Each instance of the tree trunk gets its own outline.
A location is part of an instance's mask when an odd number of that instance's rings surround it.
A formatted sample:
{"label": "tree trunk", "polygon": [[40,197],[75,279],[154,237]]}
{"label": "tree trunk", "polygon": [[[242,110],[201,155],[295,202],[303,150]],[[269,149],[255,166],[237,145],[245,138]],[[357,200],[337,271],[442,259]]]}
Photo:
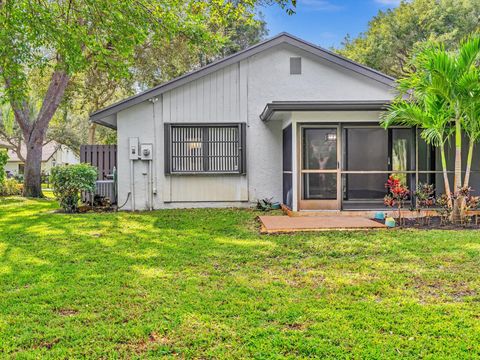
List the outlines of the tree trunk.
{"label": "tree trunk", "polygon": [[52,75],[51,80],[38,115],[36,119],[31,122],[30,115],[26,102],[20,104],[13,102],[12,107],[14,110],[17,121],[22,130],[23,136],[27,149],[27,155],[25,163],[24,188],[24,196],[29,197],[42,197],[41,184],[41,167],[42,149],[46,134],[49,124],[57,109],[63,97],[70,78],[66,72],[62,70],[56,70]]}
{"label": "tree trunk", "polygon": [[[462,186],[461,175],[462,177],[462,169],[461,154],[462,142],[461,123],[459,119],[456,119],[455,122],[455,167],[454,188],[454,192],[458,193]],[[453,207],[452,220],[457,221],[462,219],[463,215],[462,205],[463,203],[463,197],[457,196],[454,202]]]}
{"label": "tree trunk", "polygon": [[89,124],[88,135],[88,144],[90,145],[94,145],[95,143],[95,137],[97,124],[96,124],[92,122]]}
{"label": "tree trunk", "polygon": [[444,181],[445,193],[450,200],[451,198],[451,190],[449,182],[448,175],[447,171],[448,171],[447,167],[446,156],[444,147],[443,143],[440,148],[441,155],[442,169]]}
{"label": "tree trunk", "polygon": [[26,197],[32,197],[36,198],[43,197],[41,186],[41,169],[42,151],[43,139],[37,138],[27,144],[26,145],[27,149],[27,153],[25,165],[24,180],[24,191],[23,195]]}
{"label": "tree trunk", "polygon": [[471,172],[471,166],[473,157],[474,145],[474,140],[470,139],[469,144],[468,156],[467,157],[466,170],[463,187],[468,187],[469,185],[469,180]]}

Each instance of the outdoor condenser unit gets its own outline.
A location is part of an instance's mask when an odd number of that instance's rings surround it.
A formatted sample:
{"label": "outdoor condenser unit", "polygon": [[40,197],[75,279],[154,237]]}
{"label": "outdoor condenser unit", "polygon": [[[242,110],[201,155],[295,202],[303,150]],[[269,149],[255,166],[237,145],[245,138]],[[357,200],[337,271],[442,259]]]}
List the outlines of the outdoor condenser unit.
{"label": "outdoor condenser unit", "polygon": [[114,180],[100,180],[96,182],[96,186],[95,195],[97,195],[101,197],[108,198],[113,204],[115,201],[115,191],[114,187],[115,185]]}

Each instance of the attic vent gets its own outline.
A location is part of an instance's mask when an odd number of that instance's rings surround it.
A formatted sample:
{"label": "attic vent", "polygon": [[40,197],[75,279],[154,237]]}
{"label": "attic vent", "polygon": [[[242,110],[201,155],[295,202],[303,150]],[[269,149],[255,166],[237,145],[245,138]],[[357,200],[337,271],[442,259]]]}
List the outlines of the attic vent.
{"label": "attic vent", "polygon": [[301,65],[303,64],[301,62],[302,58],[300,57],[290,57],[290,74],[293,75],[298,75],[302,73]]}

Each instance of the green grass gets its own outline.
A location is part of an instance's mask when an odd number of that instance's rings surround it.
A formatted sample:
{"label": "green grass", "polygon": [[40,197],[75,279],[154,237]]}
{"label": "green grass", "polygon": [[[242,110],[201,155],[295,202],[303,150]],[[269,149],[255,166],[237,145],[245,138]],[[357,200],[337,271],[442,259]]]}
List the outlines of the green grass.
{"label": "green grass", "polygon": [[272,236],[259,235],[255,212],[244,210],[172,210],[138,214],[125,213],[68,215],[53,213],[57,206],[52,200],[33,201],[20,198],[0,199],[0,358],[160,358],[370,358],[472,358],[480,356],[480,235],[474,231],[416,231],[342,232]]}

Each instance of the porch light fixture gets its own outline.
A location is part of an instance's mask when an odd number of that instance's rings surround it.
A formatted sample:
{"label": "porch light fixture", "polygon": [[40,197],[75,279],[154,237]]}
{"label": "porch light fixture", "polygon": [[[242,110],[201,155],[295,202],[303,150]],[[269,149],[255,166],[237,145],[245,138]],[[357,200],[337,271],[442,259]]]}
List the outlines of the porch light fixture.
{"label": "porch light fixture", "polygon": [[329,133],[325,135],[325,140],[328,141],[332,141],[332,142],[337,140],[337,134],[335,133]]}
{"label": "porch light fixture", "polygon": [[193,139],[188,142],[189,151],[194,151],[201,148],[202,147],[202,143],[200,141],[199,143],[197,139]]}

